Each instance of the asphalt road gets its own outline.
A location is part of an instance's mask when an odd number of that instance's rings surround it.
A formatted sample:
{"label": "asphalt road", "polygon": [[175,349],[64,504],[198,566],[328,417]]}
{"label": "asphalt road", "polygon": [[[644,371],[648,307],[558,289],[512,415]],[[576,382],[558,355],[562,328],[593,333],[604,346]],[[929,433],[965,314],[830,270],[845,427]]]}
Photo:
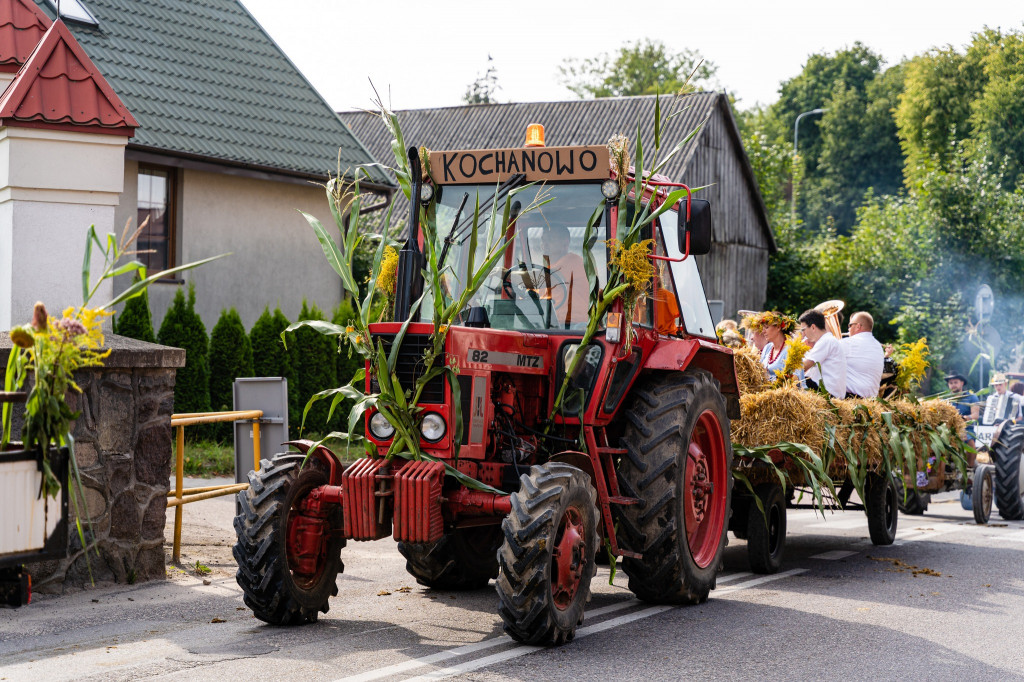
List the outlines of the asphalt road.
{"label": "asphalt road", "polygon": [[989,526],[977,526],[952,495],[945,495],[922,517],[900,516],[897,542],[888,548],[871,546],[863,512],[835,513],[825,521],[806,510],[790,511],[787,559],[780,574],[759,577],[748,573],[745,543],[731,537],[718,585],[707,604],[691,607],[653,607],[633,599],[621,570],[610,586],[608,567],[599,569],[587,618],[573,643],[553,650],[519,646],[503,635],[492,588],[461,594],[422,589],[408,576],[392,540],[349,544],[343,553],[346,568],[330,610],[317,624],[295,628],[265,627],[243,606],[230,557],[232,502],[224,498],[186,506],[183,563],[208,565],[212,572],[204,579],[189,571],[171,567],[167,582],[127,586],[103,586],[59,597],[41,596],[21,610],[0,610],[0,680],[119,680],[150,679],[287,680],[534,679],[605,680],[616,678],[655,680],[699,679],[982,680],[1024,679],[1024,522],[1002,522],[996,514]]}

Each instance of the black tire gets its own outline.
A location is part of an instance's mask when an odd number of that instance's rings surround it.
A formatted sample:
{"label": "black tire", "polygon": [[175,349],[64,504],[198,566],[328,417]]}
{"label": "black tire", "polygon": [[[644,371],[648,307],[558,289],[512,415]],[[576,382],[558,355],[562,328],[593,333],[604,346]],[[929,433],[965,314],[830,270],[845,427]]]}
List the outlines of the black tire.
{"label": "black tire", "polygon": [[764,510],[759,509],[756,503],[751,501],[748,508],[747,539],[748,558],[752,572],[759,574],[774,574],[781,568],[784,552],[786,533],[786,500],[781,486],[772,484],[763,484],[755,488],[755,492],[760,499]]}
{"label": "black tire", "polygon": [[240,492],[237,497],[241,512],[234,519],[237,541],[232,550],[238,566],[236,579],[243,592],[245,603],[259,619],[273,625],[296,625],[315,622],[319,613],[329,611],[329,598],[338,594],[337,575],[344,570],[339,553],[345,542],[338,533],[329,533],[331,528],[340,531],[342,523],[340,506],[332,510],[327,519],[327,538],[315,573],[307,576],[294,573],[289,563],[286,539],[290,513],[312,488],[328,483],[328,474],[318,460],[311,457],[303,467],[304,454],[284,453],[275,456],[272,461],[262,460],[260,472],[249,472],[249,489]]}
{"label": "black tire", "polygon": [[1024,469],[1022,465],[1022,449],[1024,449],[1024,424],[1019,425],[1007,425],[1002,431],[997,441],[992,444],[990,452],[995,469],[995,501],[1001,517],[1006,520],[1024,520],[1024,500],[1021,495],[1024,491]]}
{"label": "black tire", "polygon": [[[591,596],[590,583],[596,570],[595,555],[599,545],[596,493],[587,474],[580,469],[564,463],[552,462],[531,467],[529,474],[521,475],[521,489],[511,496],[512,511],[502,522],[504,540],[498,554],[500,568],[496,585],[505,632],[519,642],[537,645],[558,645],[571,641],[584,617],[584,609]],[[558,577],[566,578],[572,588],[568,593],[559,587],[565,584]]]}
{"label": "black tire", "polygon": [[398,543],[398,550],[407,560],[406,569],[421,585],[440,590],[472,590],[486,586],[490,580],[497,576],[498,568],[497,553],[503,538],[500,526],[492,525],[456,529],[446,534],[437,543],[431,544]]}
{"label": "black tire", "polygon": [[899,495],[899,512],[910,515],[923,515],[927,510],[931,499],[929,493],[922,493],[910,486],[905,489],[905,495]]}
{"label": "black tire", "polygon": [[988,523],[990,519],[994,496],[995,479],[993,466],[984,464],[977,464],[974,470],[971,491],[972,509],[974,518],[977,524],[983,525]]}
{"label": "black tire", "polygon": [[749,506],[753,505],[752,498],[748,493],[744,495],[734,494],[731,503],[731,511],[729,525],[729,529],[737,539],[744,540],[748,539],[748,526]]}
{"label": "black tire", "polygon": [[885,476],[869,472],[865,485],[865,511],[867,516],[869,532],[872,543],[879,546],[892,544],[895,539],[897,530],[899,509],[898,504],[900,493],[893,476]]}
{"label": "black tire", "polygon": [[[617,508],[620,544],[626,549],[641,554],[641,559],[624,557],[623,568],[629,577],[628,587],[640,599],[653,603],[694,604],[704,602],[714,587],[727,537],[733,481],[731,473],[732,454],[725,400],[715,379],[705,370],[692,370],[684,373],[664,373],[643,378],[633,390],[631,403],[625,412],[626,421],[622,441],[627,452],[620,460],[618,478],[623,494],[641,499],[639,504]],[[698,519],[697,560],[691,548],[686,523],[686,477],[699,475],[697,464],[691,469],[688,451],[696,436],[697,442],[714,437],[722,449],[712,458],[723,463],[706,470],[710,473],[710,513]],[[707,428],[708,420],[718,423],[714,428]],[[715,480],[721,484],[716,492]]]}

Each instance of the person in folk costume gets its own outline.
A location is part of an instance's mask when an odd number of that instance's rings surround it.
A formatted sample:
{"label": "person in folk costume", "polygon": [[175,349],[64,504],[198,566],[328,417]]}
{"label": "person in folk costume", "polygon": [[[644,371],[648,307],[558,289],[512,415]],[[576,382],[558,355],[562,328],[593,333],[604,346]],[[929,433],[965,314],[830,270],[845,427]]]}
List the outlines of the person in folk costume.
{"label": "person in folk costume", "polygon": [[[766,371],[769,380],[774,381],[778,372],[784,371],[790,348],[786,341],[786,335],[795,330],[796,322],[793,318],[775,311],[768,311],[757,316],[751,323],[751,329],[756,333],[760,333],[766,341],[761,351],[760,360]],[[803,371],[798,369],[796,373],[797,381],[803,381]]]}
{"label": "person in folk costume", "polygon": [[992,425],[1004,421],[1021,419],[1021,396],[1007,390],[1007,377],[1001,373],[995,373],[991,381],[993,392],[987,397],[981,421],[982,425]]}

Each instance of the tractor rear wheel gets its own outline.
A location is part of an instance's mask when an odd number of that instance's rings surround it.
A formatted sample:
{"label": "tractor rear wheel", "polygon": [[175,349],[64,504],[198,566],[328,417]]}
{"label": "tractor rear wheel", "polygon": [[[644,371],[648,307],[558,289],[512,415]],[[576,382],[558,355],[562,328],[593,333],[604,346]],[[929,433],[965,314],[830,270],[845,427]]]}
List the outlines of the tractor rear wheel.
{"label": "tractor rear wheel", "polygon": [[574,466],[557,462],[531,467],[529,474],[521,475],[521,489],[511,496],[512,510],[502,523],[504,539],[498,555],[500,568],[496,586],[504,629],[513,639],[526,644],[558,645],[571,641],[578,626],[583,622],[585,605],[591,599],[590,584],[596,570],[595,555],[599,545],[596,493],[587,474]]}
{"label": "tractor rear wheel", "polygon": [[732,490],[732,452],[725,401],[717,381],[705,370],[692,370],[681,374],[672,373],[650,376],[635,389],[632,403],[625,412],[626,422],[622,440],[627,451],[620,461],[618,479],[623,495],[639,498],[641,503],[617,508],[622,547],[641,554],[641,558],[624,558],[623,567],[629,578],[628,588],[639,598],[654,603],[693,604],[705,601],[716,580],[726,542]]}
{"label": "tractor rear wheel", "polygon": [[333,509],[323,521],[320,541],[314,558],[299,557],[296,539],[309,529],[310,517],[300,514],[301,503],[311,489],[329,483],[326,468],[314,457],[307,459],[302,454],[285,453],[276,455],[272,461],[262,460],[260,472],[249,472],[249,489],[239,492],[237,497],[241,511],[234,519],[237,541],[232,551],[238,565],[236,580],[242,589],[245,603],[260,620],[275,625],[294,625],[315,622],[319,612],[328,612],[330,597],[337,594],[336,576],[344,569],[339,552],[346,542],[340,535],[342,520],[340,506]]}
{"label": "tractor rear wheel", "polygon": [[757,503],[752,499],[748,507],[747,539],[748,557],[752,572],[760,574],[774,574],[781,568],[784,551],[786,531],[786,501],[781,485],[768,483],[755,487],[755,493],[761,501],[763,509],[759,509]]}
{"label": "tractor rear wheel", "polygon": [[406,569],[421,585],[440,590],[470,590],[483,587],[498,574],[497,552],[500,547],[503,536],[499,525],[490,525],[455,529],[446,534],[435,544],[398,543],[398,550],[407,560]]}
{"label": "tractor rear wheel", "polygon": [[896,481],[893,476],[874,473],[868,473],[865,483],[865,498],[864,505],[868,523],[869,533],[872,543],[877,546],[890,545],[895,540],[897,529],[899,508],[898,504],[899,494]]}
{"label": "tractor rear wheel", "polygon": [[1002,431],[999,437],[992,445],[990,451],[995,468],[995,499],[1001,518],[1008,520],[1019,520],[1024,519],[1024,466],[1022,466],[1022,451],[1024,451],[1024,425],[1007,425]]}

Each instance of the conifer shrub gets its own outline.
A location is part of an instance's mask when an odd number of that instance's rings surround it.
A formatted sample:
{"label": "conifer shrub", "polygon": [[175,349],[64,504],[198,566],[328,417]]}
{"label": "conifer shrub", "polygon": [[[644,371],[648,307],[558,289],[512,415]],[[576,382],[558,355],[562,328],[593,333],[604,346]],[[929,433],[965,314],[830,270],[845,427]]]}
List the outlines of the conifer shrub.
{"label": "conifer shrub", "polygon": [[301,396],[297,374],[296,345],[292,343],[286,348],[281,338],[281,334],[290,323],[278,306],[272,315],[267,307],[249,332],[249,338],[253,354],[254,376],[267,377],[283,377],[287,378],[288,400],[289,433],[297,435],[304,401]]}
{"label": "conifer shrub", "polygon": [[[222,312],[211,333],[209,352],[210,377],[209,382],[211,408],[215,411],[224,411],[233,409],[233,384],[236,378],[253,376],[253,354],[249,339],[239,315],[234,307]],[[217,423],[214,431],[216,439],[223,442],[232,439],[233,427],[231,423]]]}
{"label": "conifer shrub", "polygon": [[[209,343],[205,327],[200,317],[195,311],[195,285],[190,283],[187,299],[182,289],[178,290],[170,307],[161,324],[157,337],[159,344],[185,349],[186,353],[186,365],[177,370],[175,385],[174,412],[179,413],[204,412],[210,411],[208,352]],[[191,440],[201,435],[198,427],[186,428],[186,433]]]}
{"label": "conifer shrub", "polygon": [[[301,412],[312,395],[322,390],[337,387],[337,360],[336,343],[334,339],[307,327],[302,327],[291,334],[287,346],[294,349],[301,407],[295,426],[302,425]],[[314,404],[306,419],[304,432],[323,433],[328,432],[327,417],[330,401],[322,400]],[[323,312],[315,303],[310,306],[304,299],[298,320],[316,319],[320,320],[325,319]]]}
{"label": "conifer shrub", "polygon": [[[156,337],[153,326],[151,312],[149,307],[147,290],[143,289],[141,294],[130,299],[126,302],[123,311],[116,318],[116,326],[114,330],[116,334],[127,337],[152,343],[156,343]],[[140,280],[136,275],[135,282]]]}

